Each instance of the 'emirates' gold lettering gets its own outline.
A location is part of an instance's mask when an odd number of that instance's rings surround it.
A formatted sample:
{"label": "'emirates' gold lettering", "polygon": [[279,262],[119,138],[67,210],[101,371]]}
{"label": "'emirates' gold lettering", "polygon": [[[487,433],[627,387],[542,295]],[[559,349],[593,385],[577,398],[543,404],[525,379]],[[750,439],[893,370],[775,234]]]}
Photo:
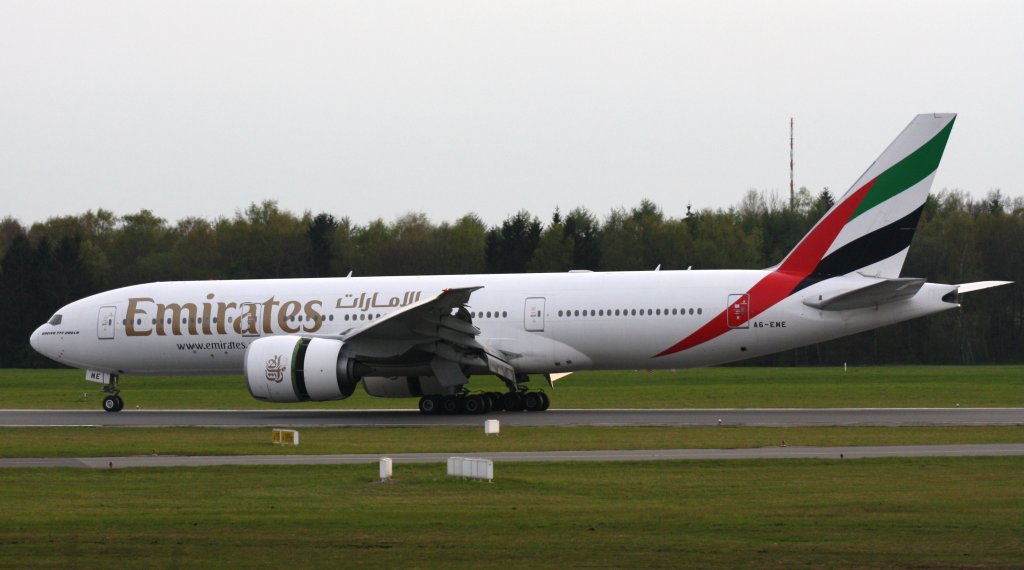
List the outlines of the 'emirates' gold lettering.
{"label": "'emirates' gold lettering", "polygon": [[206,294],[206,301],[200,305],[193,303],[159,303],[149,297],[133,297],[128,300],[125,318],[126,336],[148,336],[154,334],[158,336],[205,335],[224,335],[231,334],[253,336],[280,331],[290,333],[319,331],[324,321],[321,310],[324,302],[317,300],[302,302],[297,300],[279,301],[273,297],[261,302],[232,302],[216,301],[214,293]]}

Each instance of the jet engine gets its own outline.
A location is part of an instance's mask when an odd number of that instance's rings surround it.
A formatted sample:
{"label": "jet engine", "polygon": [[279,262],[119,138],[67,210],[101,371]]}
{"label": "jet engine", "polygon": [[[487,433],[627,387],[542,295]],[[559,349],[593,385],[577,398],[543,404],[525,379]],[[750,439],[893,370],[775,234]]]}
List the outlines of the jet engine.
{"label": "jet engine", "polygon": [[256,399],[275,402],[325,401],[343,399],[351,396],[361,376],[357,371],[358,363],[342,352],[343,342],[339,340],[286,335],[261,338],[250,343],[246,350],[244,361],[244,373],[250,393]]}

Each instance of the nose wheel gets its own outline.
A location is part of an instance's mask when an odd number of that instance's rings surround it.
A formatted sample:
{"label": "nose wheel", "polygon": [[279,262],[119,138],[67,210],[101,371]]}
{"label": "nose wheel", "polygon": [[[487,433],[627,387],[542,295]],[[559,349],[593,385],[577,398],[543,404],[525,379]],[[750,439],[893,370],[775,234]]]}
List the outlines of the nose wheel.
{"label": "nose wheel", "polygon": [[107,412],[118,412],[122,410],[124,406],[124,401],[119,395],[113,394],[115,395],[109,395],[104,398],[102,403],[103,409]]}

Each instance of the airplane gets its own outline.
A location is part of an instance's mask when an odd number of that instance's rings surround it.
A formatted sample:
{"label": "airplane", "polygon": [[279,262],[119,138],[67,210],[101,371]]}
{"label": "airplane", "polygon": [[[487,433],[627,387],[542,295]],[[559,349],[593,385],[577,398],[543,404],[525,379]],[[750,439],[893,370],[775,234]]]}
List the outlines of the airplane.
{"label": "airplane", "polygon": [[[86,370],[86,379],[102,384],[104,410],[115,413],[124,407],[118,381],[122,375],[241,374],[253,398],[270,402],[328,401],[351,397],[360,382],[370,396],[417,398],[423,414],[483,413],[502,410],[544,411],[551,403],[546,392],[524,387],[530,375],[542,375],[551,383],[573,372],[587,370],[673,369],[717,365],[812,344],[959,307],[960,295],[1009,283],[1001,281],[943,285],[900,274],[956,114],[918,115],[779,264],[763,270],[703,270],[371,277],[163,282],[134,285],[93,295],[64,306],[30,336],[33,349],[57,362]],[[475,375],[497,375],[508,392],[471,393],[466,384]]]}

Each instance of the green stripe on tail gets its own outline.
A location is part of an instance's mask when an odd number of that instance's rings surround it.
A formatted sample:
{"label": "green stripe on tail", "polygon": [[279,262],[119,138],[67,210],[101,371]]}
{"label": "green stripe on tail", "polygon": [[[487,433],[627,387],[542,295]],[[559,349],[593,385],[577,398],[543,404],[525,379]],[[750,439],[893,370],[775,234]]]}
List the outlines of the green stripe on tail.
{"label": "green stripe on tail", "polygon": [[853,214],[851,220],[881,203],[912,187],[932,173],[937,169],[953,125],[955,118],[934,137],[918,149],[878,176],[870,191]]}

